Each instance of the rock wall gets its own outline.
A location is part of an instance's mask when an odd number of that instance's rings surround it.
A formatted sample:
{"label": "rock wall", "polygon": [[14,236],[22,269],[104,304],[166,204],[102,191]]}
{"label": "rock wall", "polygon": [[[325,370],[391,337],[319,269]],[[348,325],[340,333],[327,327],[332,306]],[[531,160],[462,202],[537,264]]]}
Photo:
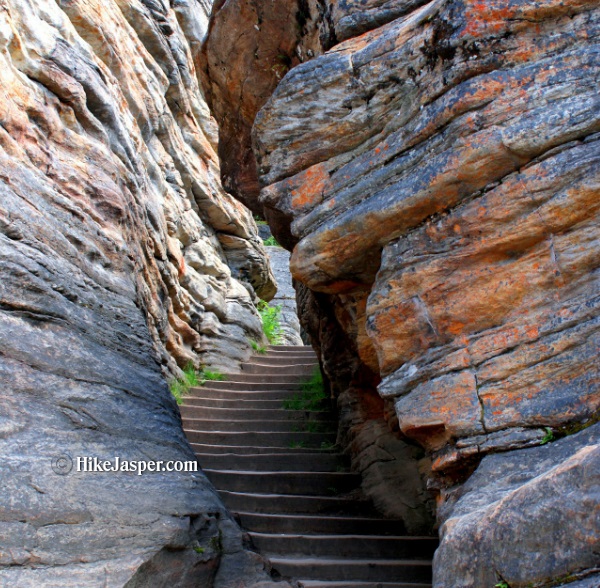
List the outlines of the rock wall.
{"label": "rock wall", "polygon": [[[219,153],[230,157],[227,182],[243,191],[243,198],[265,214],[278,241],[292,251],[292,274],[300,284],[300,319],[318,351],[342,411],[341,436],[350,447],[374,497],[398,495],[401,466],[393,466],[377,485],[368,470],[389,460],[401,464],[417,443],[429,457],[412,456],[411,480],[424,474],[437,500],[442,545],[436,563],[436,586],[481,586],[480,579],[522,586],[579,577],[598,566],[598,518],[592,520],[597,539],[578,535],[576,540],[597,550],[568,548],[560,558],[549,555],[562,548],[558,535],[538,542],[539,529],[562,518],[544,519],[548,512],[559,512],[575,476],[566,473],[541,508],[521,513],[528,478],[516,479],[506,495],[485,490],[496,483],[484,476],[490,464],[512,463],[531,471],[531,450],[596,422],[600,403],[599,332],[600,241],[598,237],[600,178],[600,103],[598,98],[600,10],[596,1],[447,0],[394,2],[280,2],[275,12],[258,10],[262,4],[233,0],[215,7],[203,56],[203,82],[220,126]],[[597,481],[591,471],[599,466],[592,437],[584,437],[589,445],[577,458],[557,451],[552,467],[579,472],[582,499],[573,504],[575,518],[598,511]],[[532,550],[529,554],[496,544],[493,523],[477,527],[484,510],[490,516],[519,517],[519,536]],[[223,58],[225,29],[240,40],[243,56],[228,65]],[[471,550],[473,538],[496,549],[496,559],[486,558],[483,550],[464,564],[453,555]],[[384,420],[405,449],[384,450],[376,440]],[[462,509],[455,497],[464,493],[467,483],[473,500]],[[407,511],[389,499],[385,510],[405,516]],[[286,13],[296,18],[290,34],[280,21]],[[423,487],[412,485],[408,495],[423,498]],[[538,553],[548,563],[535,570]],[[369,446],[373,459],[360,458]],[[261,89],[249,98],[248,88]]]}
{"label": "rock wall", "polygon": [[249,341],[262,333],[254,301],[274,295],[274,280],[250,212],[222,189],[216,153],[216,129],[198,85],[195,63],[207,25],[209,4],[196,0],[38,0],[5,0],[0,3],[0,351],[0,486],[0,584],[4,586],[248,586],[269,578],[260,557],[244,549],[243,536],[202,474],[154,473],[54,474],[51,465],[58,456],[161,460],[194,460],[193,454],[183,435],[179,413],[165,381],[187,363],[229,366],[251,355]]}

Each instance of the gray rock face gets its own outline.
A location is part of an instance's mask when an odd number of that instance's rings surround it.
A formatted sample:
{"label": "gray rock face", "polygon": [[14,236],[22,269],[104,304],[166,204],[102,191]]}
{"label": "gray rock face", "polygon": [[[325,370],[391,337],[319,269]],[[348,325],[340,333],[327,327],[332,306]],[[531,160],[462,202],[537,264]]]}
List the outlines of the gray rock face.
{"label": "gray rock face", "polygon": [[221,188],[215,150],[216,130],[198,86],[193,59],[206,28],[207,8],[197,1],[158,1],[8,0],[0,11],[0,430],[0,586],[198,586],[242,587],[270,579],[262,560],[245,550],[242,536],[202,473],[53,473],[52,460],[59,457],[166,461],[195,459],[183,435],[179,413],[165,380],[188,362],[230,366],[250,355],[248,340],[262,331],[253,301],[274,293],[273,278],[251,214]]}
{"label": "gray rock face", "polygon": [[441,528],[441,545],[435,555],[435,588],[457,587],[457,577],[463,587],[492,586],[502,581],[515,588],[544,584],[548,578],[561,579],[576,578],[600,567],[600,423],[579,433],[542,446],[486,457],[467,482],[448,496],[440,516],[444,522]]}
{"label": "gray rock face", "polygon": [[281,306],[280,320],[281,328],[281,345],[304,345],[300,333],[300,325],[297,312],[296,293],[293,287],[289,265],[290,253],[281,247],[273,246],[268,246],[267,250],[270,260],[271,267],[277,283],[277,292],[270,305]]}

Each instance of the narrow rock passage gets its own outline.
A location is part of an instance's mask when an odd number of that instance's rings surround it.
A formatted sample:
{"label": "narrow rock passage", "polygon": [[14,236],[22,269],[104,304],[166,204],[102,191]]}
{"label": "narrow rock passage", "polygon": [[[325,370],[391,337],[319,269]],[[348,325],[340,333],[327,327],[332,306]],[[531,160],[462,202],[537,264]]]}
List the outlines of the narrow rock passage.
{"label": "narrow rock passage", "polygon": [[218,490],[226,506],[235,513],[243,528],[248,531],[256,549],[269,559],[274,569],[283,576],[295,579],[303,588],[424,588],[431,583],[431,559],[438,542],[436,538],[402,536],[404,529],[401,521],[383,519],[359,493],[360,476],[350,471],[348,458],[335,450],[337,422],[332,411],[286,409],[298,395],[302,386],[318,365],[312,348],[299,346],[271,346],[266,355],[259,355],[243,366],[243,371],[222,382],[208,382],[202,388],[194,388],[181,407],[185,431],[206,474]]}

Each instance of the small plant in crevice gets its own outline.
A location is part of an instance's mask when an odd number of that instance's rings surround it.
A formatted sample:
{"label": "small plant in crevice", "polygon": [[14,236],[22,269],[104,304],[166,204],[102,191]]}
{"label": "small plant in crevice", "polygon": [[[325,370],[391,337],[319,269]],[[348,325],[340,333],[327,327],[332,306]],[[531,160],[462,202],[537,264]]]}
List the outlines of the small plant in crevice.
{"label": "small plant in crevice", "polygon": [[221,381],[225,379],[225,375],[217,370],[212,370],[205,368],[199,371],[190,362],[183,370],[183,377],[175,379],[169,383],[169,388],[178,405],[183,403],[184,397],[192,387],[201,386],[208,380],[213,380]]}
{"label": "small plant in crevice", "polygon": [[262,345],[258,342],[254,340],[250,340],[250,344],[252,348],[256,353],[261,354],[266,354],[267,350],[266,346]]}
{"label": "small plant in crevice", "polygon": [[199,374],[201,381],[201,385],[203,385],[205,381],[223,381],[227,378],[224,374],[217,370],[212,370],[205,368]]}
{"label": "small plant in crevice", "polygon": [[261,300],[257,308],[262,320],[263,330],[266,337],[270,344],[277,345],[281,340],[281,325],[280,321],[281,305],[271,306],[267,303]]}
{"label": "small plant in crevice", "polygon": [[188,363],[183,370],[183,377],[173,380],[169,385],[170,390],[175,399],[178,404],[182,404],[184,395],[188,392],[191,387],[199,385],[198,374],[192,363]]}
{"label": "small plant in crevice", "polygon": [[305,425],[305,429],[306,431],[311,433],[324,432],[327,426],[323,423],[316,421],[309,420]]}
{"label": "small plant in crevice", "polygon": [[219,528],[218,535],[218,536],[212,536],[209,542],[209,546],[215,551],[220,554],[223,552],[223,539],[222,532]]}
{"label": "small plant in crevice", "polygon": [[328,441],[323,441],[320,446],[320,449],[327,450],[333,449],[335,447],[335,443]]}
{"label": "small plant in crevice", "polygon": [[502,581],[498,583],[493,587],[496,588],[510,588],[508,584],[504,581]]}
{"label": "small plant in crevice", "polygon": [[292,441],[289,443],[289,447],[293,449],[298,448],[305,448],[305,442],[303,441]]}
{"label": "small plant in crevice", "polygon": [[556,438],[553,431],[550,427],[545,427],[546,434],[545,435],[540,442],[541,445],[543,445],[553,441],[557,439]]}

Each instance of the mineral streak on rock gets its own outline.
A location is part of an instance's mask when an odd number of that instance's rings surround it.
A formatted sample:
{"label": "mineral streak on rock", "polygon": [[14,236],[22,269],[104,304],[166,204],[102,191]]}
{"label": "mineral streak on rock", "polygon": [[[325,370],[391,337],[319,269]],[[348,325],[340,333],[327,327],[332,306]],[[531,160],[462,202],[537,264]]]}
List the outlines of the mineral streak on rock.
{"label": "mineral streak on rock", "polygon": [[6,0],[0,6],[0,341],[1,451],[0,584],[14,586],[145,586],[151,576],[153,586],[246,586],[267,578],[261,558],[244,550],[242,536],[202,474],[53,474],[51,461],[58,456],[161,460],[194,460],[194,456],[183,436],[179,414],[164,378],[189,362],[229,366],[250,354],[248,340],[261,334],[260,320],[253,305],[257,295],[268,298],[274,294],[273,279],[250,212],[221,188],[216,150],[216,128],[200,92],[193,60],[206,27],[207,13],[200,1],[127,0]]}
{"label": "mineral streak on rock", "polygon": [[[600,247],[598,232],[600,201],[600,10],[596,1],[446,0],[389,3],[369,0],[362,2],[330,2],[322,12],[304,2],[306,21],[294,44],[306,50],[257,111],[257,102],[246,111],[242,86],[250,72],[221,65],[219,76],[227,77],[231,95],[221,94],[219,110],[226,113],[247,112],[258,179],[243,197],[259,201],[279,241],[292,251],[291,269],[298,283],[300,319],[319,353],[325,371],[347,417],[342,420],[341,438],[355,450],[355,465],[371,462],[356,455],[377,442],[374,422],[386,421],[406,438],[422,445],[431,455],[430,487],[437,490],[442,513],[448,488],[460,487],[485,455],[500,453],[517,462],[533,446],[549,441],[548,429],[567,434],[598,419],[600,403],[599,335]],[[449,555],[440,566],[436,585],[480,586],[500,582],[483,555],[462,566]],[[546,582],[573,573],[582,576],[597,563],[575,554],[566,562],[550,556],[540,572]],[[598,501],[589,465],[592,453],[573,462],[596,513]],[[476,535],[444,533],[442,547],[448,554],[468,550]],[[574,476],[561,477],[562,490],[547,498],[549,508],[559,508]],[[531,565],[512,577],[515,586],[541,581]],[[540,511],[518,527],[533,545]],[[494,505],[499,516],[514,517],[520,501],[506,500]],[[220,79],[209,64],[206,85],[214,93]],[[506,550],[506,567],[517,563],[523,554]],[[227,26],[242,31],[246,25],[231,17]],[[376,387],[385,403],[377,405],[371,394]],[[584,498],[573,507],[580,516],[587,504]],[[568,469],[571,457],[556,457]],[[262,31],[272,26],[264,14]],[[221,142],[232,135],[224,126]],[[264,41],[254,36],[259,51]]]}

